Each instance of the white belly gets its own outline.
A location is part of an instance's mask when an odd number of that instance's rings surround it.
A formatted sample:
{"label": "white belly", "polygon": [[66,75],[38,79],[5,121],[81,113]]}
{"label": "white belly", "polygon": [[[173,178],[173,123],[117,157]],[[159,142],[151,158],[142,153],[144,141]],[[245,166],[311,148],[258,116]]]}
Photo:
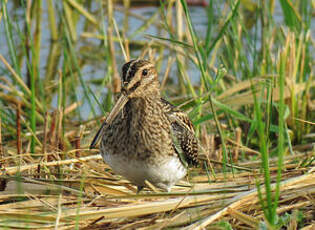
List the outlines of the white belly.
{"label": "white belly", "polygon": [[125,156],[114,154],[116,155],[106,154],[102,153],[103,159],[112,169],[116,173],[123,176],[130,181],[138,186],[145,186],[145,179],[151,183],[156,186],[165,190],[170,191],[170,189],[177,181],[181,179],[186,175],[187,171],[178,158],[174,156],[169,156],[164,159],[162,163],[158,165],[154,164],[149,164],[143,161],[129,160]]}

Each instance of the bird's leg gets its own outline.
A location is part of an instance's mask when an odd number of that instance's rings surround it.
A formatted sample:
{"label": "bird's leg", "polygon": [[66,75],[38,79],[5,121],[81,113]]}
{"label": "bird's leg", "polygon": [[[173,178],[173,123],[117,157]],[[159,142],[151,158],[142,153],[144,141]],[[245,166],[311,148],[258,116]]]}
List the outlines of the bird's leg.
{"label": "bird's leg", "polygon": [[137,194],[141,193],[139,192],[145,187],[143,186],[137,186]]}

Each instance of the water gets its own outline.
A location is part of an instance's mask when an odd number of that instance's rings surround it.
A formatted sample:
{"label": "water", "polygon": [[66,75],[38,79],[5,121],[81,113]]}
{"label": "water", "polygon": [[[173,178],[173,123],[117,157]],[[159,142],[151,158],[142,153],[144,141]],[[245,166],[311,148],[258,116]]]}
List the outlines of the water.
{"label": "water", "polygon": [[[84,80],[88,82],[92,79],[102,79],[107,75],[106,60],[104,57],[97,60],[93,59],[93,55],[104,55],[104,49],[99,39],[93,38],[79,38],[80,34],[84,31],[84,26],[85,18],[81,16],[77,25],[77,33],[79,39],[75,47],[77,54],[80,58],[84,58],[87,63],[80,69]],[[46,65],[48,58],[50,42],[50,32],[48,29],[48,17],[46,1],[42,1],[42,31],[40,55],[40,74],[42,79],[45,77]],[[207,26],[207,17],[206,8],[195,6],[189,8],[193,25],[195,26],[195,30],[200,38],[204,39],[206,34]],[[21,52],[19,48],[19,38],[18,33],[23,31],[24,21],[24,10],[21,8],[16,8],[13,1],[8,1],[7,5],[10,18],[17,18],[13,23],[15,30],[14,35],[17,46],[16,51]],[[80,109],[81,117],[85,119],[92,117],[90,107],[84,98],[83,89],[79,86],[76,91],[77,98],[83,103]],[[10,58],[4,28],[3,18],[0,24],[0,52],[9,62]],[[159,29],[154,26],[150,26],[149,28],[135,36],[132,40],[145,41],[150,41],[143,35],[168,36],[165,32],[161,34]],[[131,12],[142,16],[149,19],[158,9],[157,7],[141,7],[139,8],[130,8]],[[139,28],[143,25],[143,21],[129,16],[129,29],[126,36],[129,37]],[[188,68],[187,73],[193,83],[198,83],[200,78],[199,70],[192,64],[188,62]],[[274,16],[276,25],[284,25],[283,20],[282,11],[278,1],[276,1]],[[104,96],[106,89],[102,87],[92,84],[88,84],[96,95]],[[119,28],[122,28],[124,16],[122,12],[115,10],[115,19]],[[117,54],[116,58],[118,67],[122,65],[125,61],[121,53],[119,44],[116,44],[116,50]],[[87,58],[80,50],[86,47],[91,47],[97,52],[91,53]],[[99,1],[92,1],[91,12],[99,11],[100,5]],[[137,58],[141,50],[131,50],[131,58]],[[21,71],[21,75],[24,80],[27,72],[26,65],[25,62]],[[0,75],[5,75],[6,69],[2,63],[0,63]],[[170,76],[177,76],[176,64],[171,70]],[[53,99],[52,104],[52,108],[56,108],[57,102],[57,94]],[[314,38],[314,17],[312,20],[312,35]],[[62,69],[63,58],[61,57],[58,68]],[[56,3],[57,10],[61,11],[61,4]],[[222,18],[219,11],[223,9],[218,8],[218,12],[216,16]],[[161,68],[160,76],[163,76],[165,69]],[[167,60],[165,59],[162,66],[165,68]],[[213,32],[218,33],[218,28],[214,28]],[[165,51],[167,55],[172,55],[169,51]],[[97,114],[101,114],[101,110],[97,109]],[[106,28],[107,23],[106,18],[104,23]],[[58,15],[55,19],[61,19]],[[33,29],[36,27],[33,22]],[[177,78],[173,79],[176,83]],[[162,24],[165,22],[157,22]],[[91,33],[99,33],[94,31]],[[260,47],[259,43],[256,47]],[[248,60],[251,60],[250,55]],[[218,66],[220,63],[216,63]]]}

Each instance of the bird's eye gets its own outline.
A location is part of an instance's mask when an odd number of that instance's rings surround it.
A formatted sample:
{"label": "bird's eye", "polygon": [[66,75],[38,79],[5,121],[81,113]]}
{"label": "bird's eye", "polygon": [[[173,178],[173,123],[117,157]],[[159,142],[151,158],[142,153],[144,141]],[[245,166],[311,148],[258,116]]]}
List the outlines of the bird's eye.
{"label": "bird's eye", "polygon": [[145,68],[142,72],[142,75],[145,76],[148,74],[148,70],[146,69]]}

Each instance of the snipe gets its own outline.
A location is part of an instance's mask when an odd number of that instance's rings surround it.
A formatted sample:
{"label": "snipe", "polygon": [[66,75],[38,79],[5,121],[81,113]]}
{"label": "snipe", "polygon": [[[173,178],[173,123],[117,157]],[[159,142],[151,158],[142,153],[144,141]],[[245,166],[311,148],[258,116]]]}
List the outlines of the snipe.
{"label": "snipe", "polygon": [[174,106],[160,96],[160,87],[157,73],[153,64],[146,60],[141,60],[137,59],[124,64],[122,68],[122,89],[120,97],[112,110],[92,141],[90,148],[94,148],[101,139],[100,147],[100,151],[105,162],[112,168],[114,172],[123,176],[136,185],[139,191],[144,187],[146,180],[154,185],[167,191],[169,191],[175,183],[186,175],[188,165],[197,163],[198,145],[194,133],[193,126],[186,114],[180,111]]}

